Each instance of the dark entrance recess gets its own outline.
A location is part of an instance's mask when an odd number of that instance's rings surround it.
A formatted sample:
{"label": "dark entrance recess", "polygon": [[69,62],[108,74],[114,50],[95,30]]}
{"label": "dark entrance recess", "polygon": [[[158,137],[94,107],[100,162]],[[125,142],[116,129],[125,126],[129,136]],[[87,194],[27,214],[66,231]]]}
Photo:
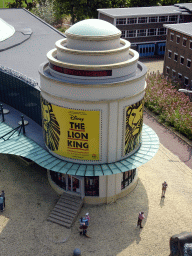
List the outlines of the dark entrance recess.
{"label": "dark entrance recess", "polygon": [[99,196],[99,177],[97,176],[95,177],[85,177],[85,196]]}

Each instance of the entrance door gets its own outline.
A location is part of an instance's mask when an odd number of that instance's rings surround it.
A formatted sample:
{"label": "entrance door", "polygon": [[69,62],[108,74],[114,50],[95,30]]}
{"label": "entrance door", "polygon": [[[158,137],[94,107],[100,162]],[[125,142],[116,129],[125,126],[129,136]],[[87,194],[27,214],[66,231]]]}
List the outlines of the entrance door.
{"label": "entrance door", "polygon": [[80,185],[81,182],[79,178],[78,180],[78,178],[71,175],[68,175],[68,190],[72,192],[80,193],[81,192],[80,188],[81,186],[80,187],[81,183]]}

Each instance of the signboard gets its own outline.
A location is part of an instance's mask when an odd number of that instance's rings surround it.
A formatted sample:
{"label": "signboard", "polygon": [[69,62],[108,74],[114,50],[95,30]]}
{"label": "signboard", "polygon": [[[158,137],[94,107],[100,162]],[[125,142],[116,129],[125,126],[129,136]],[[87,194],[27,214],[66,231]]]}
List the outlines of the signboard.
{"label": "signboard", "polygon": [[141,135],[143,123],[143,107],[144,101],[142,100],[130,106],[127,106],[125,109],[125,126],[126,124],[125,131],[124,151],[124,155],[127,155],[141,144]]}
{"label": "signboard", "polygon": [[42,110],[43,124],[44,136],[45,142],[48,148],[55,153],[62,156],[73,159],[86,160],[99,160],[99,138],[100,116],[100,111],[96,111],[78,110],[65,108],[54,105],[42,99]]}
{"label": "signboard", "polygon": [[97,71],[87,70],[80,70],[64,68],[50,63],[51,64],[49,64],[52,69],[60,73],[63,73],[69,75],[78,76],[82,76],[97,77],[112,76],[112,70],[101,70]]}

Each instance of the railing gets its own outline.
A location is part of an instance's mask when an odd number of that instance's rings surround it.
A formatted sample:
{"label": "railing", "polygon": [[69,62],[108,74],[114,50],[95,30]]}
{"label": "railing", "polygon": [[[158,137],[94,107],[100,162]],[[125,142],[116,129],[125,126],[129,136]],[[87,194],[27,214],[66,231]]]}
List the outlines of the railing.
{"label": "railing", "polygon": [[24,75],[21,73],[10,68],[6,67],[0,65],[0,71],[1,71],[10,75],[21,80],[30,85],[36,88],[38,87],[39,88],[38,82],[30,78],[25,75]]}

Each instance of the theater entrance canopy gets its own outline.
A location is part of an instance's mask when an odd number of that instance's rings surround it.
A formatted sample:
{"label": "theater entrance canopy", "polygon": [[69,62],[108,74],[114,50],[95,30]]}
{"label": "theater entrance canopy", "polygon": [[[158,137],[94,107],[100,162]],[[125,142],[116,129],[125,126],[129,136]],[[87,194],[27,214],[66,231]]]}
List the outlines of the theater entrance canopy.
{"label": "theater entrance canopy", "polygon": [[51,154],[45,149],[40,146],[35,142],[26,136],[16,131],[9,139],[10,134],[1,139],[1,137],[9,132],[13,129],[8,125],[4,123],[0,123],[0,153],[5,154],[10,154],[19,156],[27,158],[33,161],[42,167],[60,173],[81,176],[96,176],[111,175],[125,172],[138,167],[148,162],[157,153],[159,146],[159,140],[157,135],[151,128],[144,124],[142,132],[142,144],[140,148],[135,153],[128,157],[120,161],[113,163],[107,164],[78,164],[63,160],[59,159]]}

